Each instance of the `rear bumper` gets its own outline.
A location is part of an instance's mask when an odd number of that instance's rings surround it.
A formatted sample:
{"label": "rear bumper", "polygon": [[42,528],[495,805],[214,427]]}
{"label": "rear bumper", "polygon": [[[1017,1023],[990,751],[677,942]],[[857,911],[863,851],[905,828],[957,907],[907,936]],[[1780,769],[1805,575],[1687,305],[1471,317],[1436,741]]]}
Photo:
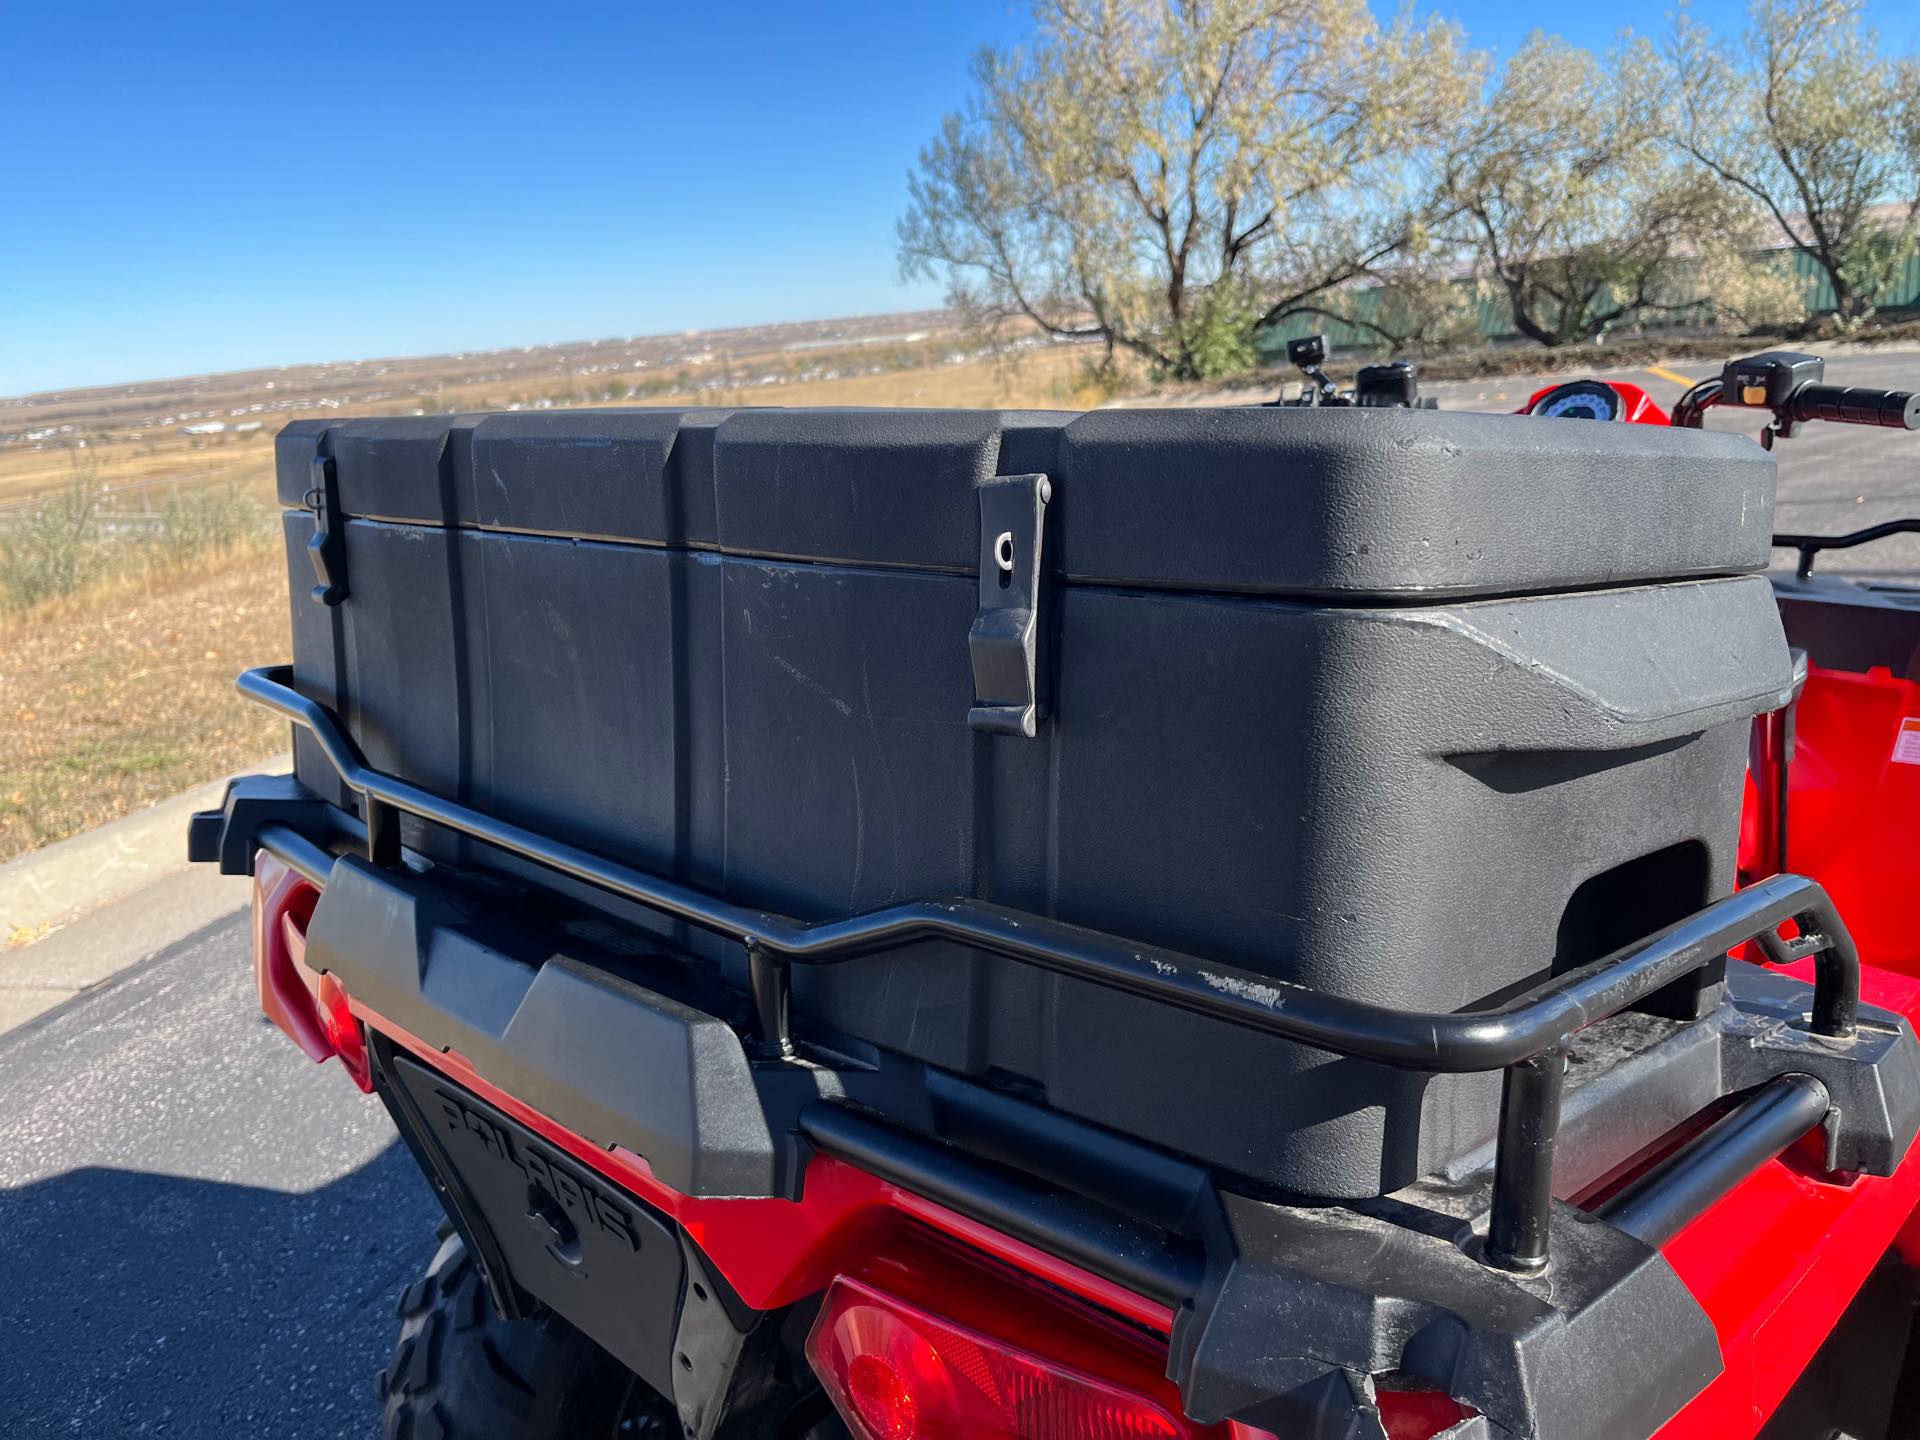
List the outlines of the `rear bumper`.
{"label": "rear bumper", "polygon": [[[221,816],[200,826],[199,853],[231,865],[263,844],[326,885],[305,936],[305,966],[335,976],[385,1054],[410,1054],[661,1213],[751,1310],[775,1310],[815,1294],[903,1226],[930,1226],[1170,1337],[1170,1368],[1195,1419],[1240,1418],[1283,1433],[1321,1434],[1365,1411],[1370,1377],[1398,1370],[1443,1387],[1512,1435],[1736,1435],[1741,1404],[1795,1373],[1913,1208],[1920,1179],[1908,1151],[1920,1116],[1920,1049],[1897,1013],[1866,1010],[1850,1036],[1813,1036],[1800,1018],[1815,999],[1807,986],[1754,971],[1714,1021],[1666,1028],[1660,1046],[1610,1062],[1568,1097],[1558,1194],[1573,1193],[1601,1167],[1705,1104],[1787,1074],[1812,1076],[1830,1098],[1823,1159],[1758,1155],[1663,1250],[1556,1199],[1543,1212],[1554,1265],[1542,1278],[1513,1277],[1485,1264],[1478,1236],[1495,1184],[1485,1169],[1438,1178],[1377,1202],[1301,1208],[1258,1198],[1151,1149],[885,1054],[790,1053],[766,1041],[764,1005],[669,954],[610,951],[592,932],[532,914],[525,900],[337,851],[366,839],[354,819],[290,788],[240,787]],[[1868,974],[1871,992],[1906,1013],[1920,998],[1891,978]],[[1713,1258],[1731,1255],[1752,1287],[1716,1279]],[[1744,1234],[1758,1222],[1794,1245]],[[1880,1173],[1827,1180],[1821,1168]]]}

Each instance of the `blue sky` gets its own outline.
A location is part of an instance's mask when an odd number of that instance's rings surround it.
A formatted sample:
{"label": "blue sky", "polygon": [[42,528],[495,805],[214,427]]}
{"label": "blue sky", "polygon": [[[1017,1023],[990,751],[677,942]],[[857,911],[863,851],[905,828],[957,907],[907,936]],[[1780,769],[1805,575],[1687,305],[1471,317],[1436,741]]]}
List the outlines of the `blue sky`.
{"label": "blue sky", "polygon": [[[938,288],[898,283],[892,232],[917,149],[965,94],[967,57],[979,44],[1017,39],[1027,22],[1020,0],[821,0],[669,7],[641,0],[536,5],[432,0],[151,4],[10,0],[0,39],[0,394],[300,361],[408,354],[888,310],[939,302]],[[1601,47],[1621,25],[1660,26],[1672,0],[1540,9],[1540,22],[1497,0],[1430,0],[1422,6],[1462,20],[1478,43],[1508,49],[1536,22]],[[1904,0],[1875,0],[1875,17],[1894,42],[1916,44],[1920,20]],[[1708,20],[1738,18],[1740,0],[1696,0]]]}

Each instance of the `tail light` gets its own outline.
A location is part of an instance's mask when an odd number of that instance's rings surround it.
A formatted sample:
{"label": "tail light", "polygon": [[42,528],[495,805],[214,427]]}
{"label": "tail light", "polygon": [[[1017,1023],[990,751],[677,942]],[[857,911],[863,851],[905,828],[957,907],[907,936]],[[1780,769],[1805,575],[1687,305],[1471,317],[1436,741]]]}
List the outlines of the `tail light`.
{"label": "tail light", "polygon": [[1379,1388],[1376,1396],[1381,1420],[1388,1440],[1436,1440],[1454,1427],[1474,1417],[1477,1412],[1461,1405],[1442,1392],[1432,1390]]}
{"label": "tail light", "polygon": [[999,1296],[987,1296],[981,1280],[940,1284],[939,1310],[863,1279],[842,1277],[830,1290],[808,1340],[808,1357],[856,1440],[1180,1440],[1228,1436],[1226,1427],[1199,1427],[1182,1418],[1176,1395],[1162,1373],[1166,1356],[1118,1321],[1112,1324],[1017,1281],[1001,1282]]}
{"label": "tail light", "polygon": [[359,1089],[369,1093],[372,1087],[363,1030],[351,1012],[344,988],[332,974],[315,975],[305,964],[306,930],[320,893],[317,887],[264,850],[255,855],[253,899],[253,958],[261,1011],[315,1063],[337,1056]]}
{"label": "tail light", "polygon": [[[840,1276],[829,1289],[806,1342],[806,1356],[856,1440],[1273,1440],[1266,1432],[1237,1423],[1201,1426],[1184,1417],[1176,1387],[1166,1378],[1167,1352],[1164,1338],[1098,1311],[1008,1267],[939,1241],[916,1241],[871,1261],[859,1274]],[[1383,1387],[1378,1391],[1379,1417],[1390,1440],[1431,1440],[1474,1414],[1438,1392]]]}
{"label": "tail light", "polygon": [[327,973],[319,976],[315,988],[315,997],[328,1041],[349,1075],[363,1092],[372,1093],[371,1075],[364,1032],[358,1020],[352,1015],[346,991],[334,975]]}

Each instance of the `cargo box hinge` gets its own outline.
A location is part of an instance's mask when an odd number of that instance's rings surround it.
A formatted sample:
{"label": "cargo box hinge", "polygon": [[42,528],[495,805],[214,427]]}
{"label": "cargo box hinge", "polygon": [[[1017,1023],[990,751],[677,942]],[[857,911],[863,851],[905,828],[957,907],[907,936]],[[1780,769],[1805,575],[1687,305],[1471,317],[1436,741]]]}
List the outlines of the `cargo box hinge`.
{"label": "cargo box hinge", "polygon": [[337,607],[347,596],[344,525],[337,488],[335,461],[329,457],[316,457],[311,461],[309,487],[304,498],[314,517],[314,531],[306,546],[317,580],[311,594],[312,600],[325,605]]}
{"label": "cargo box hinge", "polygon": [[980,518],[979,608],[968,636],[975,695],[968,722],[979,731],[1034,737],[1045,711],[1037,655],[1044,524],[1052,486],[1045,475],[992,476],[977,483]]}

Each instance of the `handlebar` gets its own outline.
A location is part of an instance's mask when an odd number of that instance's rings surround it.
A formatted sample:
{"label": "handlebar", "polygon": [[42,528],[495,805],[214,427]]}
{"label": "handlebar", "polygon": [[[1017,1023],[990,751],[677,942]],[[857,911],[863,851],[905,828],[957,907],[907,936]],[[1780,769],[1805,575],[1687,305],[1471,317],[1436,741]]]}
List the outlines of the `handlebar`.
{"label": "handlebar", "polygon": [[1920,429],[1920,393],[1820,384],[1802,386],[1791,397],[1787,412],[1796,423],[1817,420],[1912,431]]}
{"label": "handlebar", "polygon": [[1770,449],[1775,438],[1790,438],[1800,424],[1812,421],[1844,423],[1909,431],[1920,430],[1920,393],[1824,384],[1824,360],[1816,355],[1786,351],[1771,351],[1727,362],[1721,375],[1696,383],[1673,407],[1671,424],[1684,428],[1700,428],[1706,410],[1720,405],[1768,411],[1773,420],[1761,435],[1762,444]]}

